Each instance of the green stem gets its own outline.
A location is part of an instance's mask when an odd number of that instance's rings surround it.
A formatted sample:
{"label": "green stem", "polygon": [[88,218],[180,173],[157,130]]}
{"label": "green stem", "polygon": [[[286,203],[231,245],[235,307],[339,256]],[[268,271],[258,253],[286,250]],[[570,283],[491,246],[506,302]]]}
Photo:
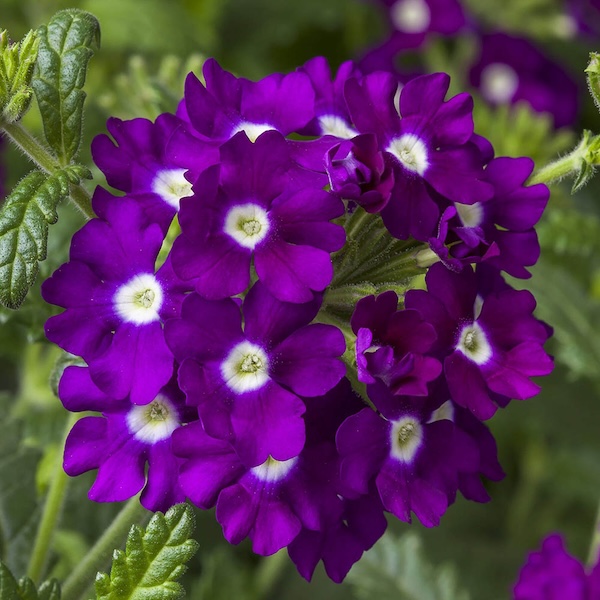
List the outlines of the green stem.
{"label": "green stem", "polygon": [[595,522],[594,531],[591,539],[590,546],[588,554],[587,563],[588,566],[591,567],[595,566],[598,560],[600,553],[600,504],[599,504]]}
{"label": "green stem", "polygon": [[[69,482],[69,478],[64,471],[62,466],[63,460],[62,452],[59,452],[54,470],[53,477],[45,502],[41,520],[37,532],[26,575],[36,582],[40,582],[44,574],[53,535],[60,517],[66,490]],[[66,425],[63,441],[79,417],[79,415],[71,414]]]}
{"label": "green stem", "polygon": [[97,572],[107,565],[113,553],[114,549],[122,547],[128,532],[133,524],[143,524],[149,517],[151,513],[142,507],[137,496],[130,499],[112,523],[84,558],[72,572],[62,587],[61,600],[78,600],[93,582]]}
{"label": "green stem", "polygon": [[567,155],[541,168],[534,173],[528,182],[529,186],[539,183],[549,184],[557,182],[569,175],[575,175],[580,171],[584,161],[584,156],[588,146],[588,141],[585,135],[580,144]]}
{"label": "green stem", "polygon": [[[56,158],[34,137],[24,128],[18,123],[0,123],[0,127],[4,132],[30,159],[44,171],[50,175],[62,169],[62,166]],[[90,194],[80,185],[71,185],[71,199],[80,211],[89,219],[95,216],[92,208]]]}

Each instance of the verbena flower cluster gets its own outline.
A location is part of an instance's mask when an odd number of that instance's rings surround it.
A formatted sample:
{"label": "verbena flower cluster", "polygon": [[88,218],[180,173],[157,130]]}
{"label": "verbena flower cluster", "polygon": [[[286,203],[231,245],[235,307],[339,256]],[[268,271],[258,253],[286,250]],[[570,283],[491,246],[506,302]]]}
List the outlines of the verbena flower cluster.
{"label": "verbena flower cluster", "polygon": [[[420,59],[429,43],[441,36],[455,38],[469,36],[474,46],[469,54],[474,58],[466,65],[465,82],[478,90],[484,100],[492,105],[525,102],[535,111],[550,114],[556,128],[572,125],[578,115],[579,91],[577,84],[563,67],[541,47],[524,37],[518,37],[512,32],[498,30],[502,23],[494,24],[491,32],[466,2],[455,0],[374,0],[388,24],[389,35],[384,42],[366,53],[358,62],[365,71],[382,69],[393,70],[404,82],[411,78],[423,63]],[[583,34],[595,38],[600,30],[600,3],[596,0],[567,0],[556,5],[557,12],[552,28],[552,35],[561,40],[574,38]]]}
{"label": "verbena flower cluster", "polygon": [[561,534],[552,534],[542,541],[541,550],[530,553],[526,563],[520,571],[517,583],[514,587],[514,600],[597,600],[600,596],[600,564],[596,558],[594,567],[587,570],[582,563],[567,552]]}
{"label": "verbena flower cluster", "polygon": [[408,523],[414,514],[425,526],[435,526],[459,492],[478,503],[490,500],[482,479],[501,480],[494,439],[483,421],[514,399],[531,398],[540,388],[530,378],[551,372],[552,361],[543,349],[550,328],[533,316],[536,301],[528,291],[516,291],[503,280],[502,271],[524,279],[540,254],[535,228],[549,197],[545,185],[525,185],[534,165],[529,158],[495,158],[491,144],[474,133],[471,97],[465,93],[446,99],[450,77],[441,73],[418,77],[402,87],[392,73],[361,74],[352,62],[343,64],[333,78],[324,58],[314,58],[292,74],[272,74],[257,82],[236,77],[208,59],[202,80],[190,73],[177,114],[163,114],[154,121],[109,119],[108,131],[93,141],[93,158],[119,196],[98,187],[92,201],[97,216],[73,237],[70,258],[43,286],[44,299],[65,309],[45,324],[48,338],[86,363],[65,369],[58,391],[66,409],[101,413],[79,419],[68,437],[63,465],[70,476],[98,469],[89,497],[97,501],[122,501],[140,492],[143,506],[160,511],[186,498],[202,509],[216,508],[216,517],[231,544],[250,538],[254,551],[265,556],[284,548],[307,580],[321,559],[330,578],[338,582],[386,530],[385,511]]}

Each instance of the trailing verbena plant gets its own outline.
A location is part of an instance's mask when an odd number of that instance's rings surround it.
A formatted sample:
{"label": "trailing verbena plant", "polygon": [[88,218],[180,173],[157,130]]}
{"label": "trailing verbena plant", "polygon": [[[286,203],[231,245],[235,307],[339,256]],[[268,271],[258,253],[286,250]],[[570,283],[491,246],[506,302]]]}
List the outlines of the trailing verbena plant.
{"label": "trailing verbena plant", "polygon": [[[424,74],[401,84],[395,71],[365,72],[348,60],[333,75],[325,57],[313,58],[290,74],[273,73],[255,82],[236,76],[211,59],[203,61],[202,74],[188,73],[183,99],[172,94],[181,61],[163,60],[156,77],[139,57],[100,104],[140,114],[126,121],[113,117],[91,144],[92,157],[111,189],[98,185],[91,197],[84,183],[93,173],[80,159],[87,65],[100,43],[99,21],[84,11],[69,8],[17,43],[0,33],[0,129],[36,167],[12,189],[0,208],[0,303],[17,311],[36,282],[48,251],[48,228],[57,221],[59,203],[69,200],[87,221],[71,238],[70,258],[40,285],[45,302],[65,309],[46,320],[45,337],[63,350],[52,373],[52,389],[69,413],[61,454],[42,485],[47,498],[40,512],[33,501],[15,522],[10,492],[0,492],[0,596],[2,600],[78,600],[95,592],[97,600],[178,599],[185,593],[180,579],[196,550],[193,508],[212,509],[231,545],[249,539],[254,554],[273,557],[273,570],[237,586],[256,599],[275,586],[284,548],[302,576],[310,581],[320,560],[331,580],[340,583],[357,561],[350,579],[358,598],[467,599],[451,569],[434,570],[420,555],[419,541],[412,534],[374,546],[387,529],[386,512],[408,524],[416,517],[425,527],[437,526],[459,493],[477,503],[491,499],[483,481],[503,479],[494,437],[485,423],[514,399],[531,399],[541,388],[533,377],[549,375],[555,364],[544,348],[552,329],[535,314],[535,294],[548,298],[548,321],[558,314],[557,341],[573,346],[586,339],[585,353],[556,352],[574,373],[587,371],[600,354],[565,302],[557,301],[543,276],[545,263],[527,291],[514,280],[528,280],[541,252],[536,229],[550,196],[548,185],[570,176],[574,194],[588,183],[600,161],[600,136],[586,130],[573,151],[535,170],[532,158],[495,156],[492,144],[479,133],[470,94],[447,97],[451,78],[445,73]],[[59,524],[68,478],[96,471],[87,498],[97,502],[128,502],[62,583],[49,576],[62,565],[52,560],[53,534]],[[567,134],[554,134],[549,120],[522,106],[475,110],[490,133],[517,123],[516,147],[544,145],[554,153],[564,146]],[[21,443],[16,424],[0,442],[10,467],[0,462],[0,482],[15,478],[15,487],[31,490],[36,452],[12,449]],[[45,139],[36,139],[21,120],[32,104],[38,109]],[[587,70],[591,94],[600,107],[598,55],[593,54]],[[542,249],[557,245],[551,218],[542,234]],[[565,556],[561,545],[550,541],[542,550]],[[131,87],[141,98],[124,98]],[[571,215],[569,228],[581,226]]]}

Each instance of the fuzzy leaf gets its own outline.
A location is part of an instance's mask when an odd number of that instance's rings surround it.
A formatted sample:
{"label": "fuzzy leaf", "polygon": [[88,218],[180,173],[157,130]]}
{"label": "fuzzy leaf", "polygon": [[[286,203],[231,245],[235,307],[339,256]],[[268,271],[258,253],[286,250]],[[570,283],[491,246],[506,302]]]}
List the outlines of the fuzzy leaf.
{"label": "fuzzy leaf", "polygon": [[0,600],[60,600],[61,595],[60,586],[56,580],[51,580],[43,583],[38,590],[36,588],[32,580],[26,577],[22,578],[17,582],[11,572],[5,564],[0,561]]}
{"label": "fuzzy leaf", "polygon": [[435,569],[424,560],[420,540],[417,535],[410,533],[398,538],[388,534],[363,556],[360,562],[356,564],[350,572],[348,580],[354,587],[357,598],[367,600],[375,599],[380,600],[468,600],[468,593],[458,590],[454,570],[447,566]]}
{"label": "fuzzy leaf", "polygon": [[100,42],[100,28],[97,19],[89,13],[78,9],[61,10],[53,17],[48,25],[40,27],[38,31],[40,42],[36,71],[32,83],[41,112],[47,141],[61,163],[65,166],[73,159],[79,150],[82,129],[83,105],[86,95],[82,89],[85,81],[88,62]]}
{"label": "fuzzy leaf", "polygon": [[0,101],[1,115],[3,120],[10,123],[17,121],[25,114],[29,106],[33,92],[30,86],[34,68],[38,54],[39,40],[35,32],[30,31],[21,42],[10,44],[8,40],[8,34],[5,30],[0,35]]}
{"label": "fuzzy leaf", "polygon": [[84,167],[73,165],[50,176],[45,175],[39,171],[33,171],[21,181],[5,201],[0,211],[0,303],[10,308],[18,308],[35,280],[39,269],[38,261],[46,260],[48,225],[56,222],[58,218],[56,208],[61,199],[66,198],[69,193],[69,184],[76,182],[89,171]]}
{"label": "fuzzy leaf", "polygon": [[152,518],[145,531],[135,524],[129,532],[125,551],[115,550],[110,576],[104,573],[99,573],[95,583],[97,600],[177,600],[185,595],[183,587],[176,581],[186,570],[185,564],[197,550],[197,542],[190,538],[194,528],[194,513],[189,505],[182,503],[173,507],[164,515],[158,512]]}

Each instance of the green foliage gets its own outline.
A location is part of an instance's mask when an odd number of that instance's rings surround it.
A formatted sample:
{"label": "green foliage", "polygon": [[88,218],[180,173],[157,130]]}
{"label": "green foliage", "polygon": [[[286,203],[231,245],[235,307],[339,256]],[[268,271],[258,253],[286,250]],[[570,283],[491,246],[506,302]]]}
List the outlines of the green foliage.
{"label": "green foliage", "polygon": [[18,308],[35,280],[39,269],[38,261],[46,260],[48,225],[56,222],[58,218],[56,210],[58,203],[69,195],[69,184],[79,182],[89,171],[84,167],[74,165],[48,176],[39,171],[34,171],[22,180],[5,201],[0,212],[0,302],[10,308]]}
{"label": "green foliage", "polygon": [[183,88],[186,75],[191,71],[200,74],[204,60],[200,54],[192,54],[184,61],[173,55],[165,56],[161,61],[156,72],[152,72],[147,60],[139,55],[135,55],[130,58],[127,71],[116,76],[110,89],[96,100],[100,104],[107,114],[125,119],[143,117],[153,120],[160,114],[164,112],[175,112],[178,103],[183,96]]}
{"label": "green foliage", "polygon": [[100,30],[98,21],[92,14],[76,9],[60,10],[46,26],[42,26],[38,31],[40,45],[36,71],[33,81],[33,85],[43,121],[46,139],[62,165],[68,165],[78,152],[81,141],[83,110],[83,105],[86,95],[82,90],[85,80],[88,61],[100,42]]}
{"label": "green foliage", "polygon": [[43,583],[38,590],[30,579],[25,577],[20,579],[18,583],[6,565],[0,561],[0,596],[1,600],[60,600],[61,596],[60,586],[56,580],[51,580]]}
{"label": "green foliage", "polygon": [[553,206],[546,213],[537,228],[538,235],[542,251],[549,251],[559,255],[570,256],[578,258],[592,257],[593,255],[600,256],[600,217],[593,213],[584,213],[577,210],[576,206],[571,203],[566,207]]}
{"label": "green foliage", "polygon": [[[40,455],[30,448],[23,447],[20,427],[12,420],[4,419],[2,423],[3,432],[0,441],[0,558],[14,571],[19,573],[24,572],[35,533],[37,519],[39,515],[35,479],[36,466]],[[7,407],[2,411],[6,413]],[[0,593],[0,598],[5,599]]]}
{"label": "green foliage", "polygon": [[520,0],[516,1],[496,0],[487,0],[483,2],[476,0],[466,0],[467,9],[482,21],[496,30],[508,31],[517,34],[522,34],[542,38],[568,38],[573,34],[572,27],[565,17],[563,5],[559,0]]}
{"label": "green foliage", "polygon": [[21,118],[29,107],[33,92],[30,86],[34,67],[38,52],[39,40],[34,32],[30,31],[20,43],[9,44],[8,39],[8,31],[0,31],[0,108],[2,112],[1,118],[6,122],[12,123]]}
{"label": "green foliage", "polygon": [[202,559],[202,573],[200,578],[190,589],[189,597],[195,600],[230,600],[234,598],[238,600],[259,600],[256,590],[256,584],[253,571],[248,565],[239,560],[229,547],[221,546]]}
{"label": "green foliage", "polygon": [[494,145],[496,156],[530,156],[537,165],[544,165],[571,147],[574,141],[573,133],[566,129],[556,131],[553,127],[551,115],[544,113],[537,113],[524,101],[512,106],[504,105],[495,108],[491,107],[484,101],[476,97],[474,112],[475,129],[477,133],[489,139]]}
{"label": "green foliage", "polygon": [[542,258],[534,269],[534,277],[527,283],[527,287],[533,292],[538,302],[538,310],[536,314],[553,326],[556,340],[556,358],[569,367],[572,374],[580,376],[598,376],[598,366],[600,362],[600,339],[593,332],[600,331],[600,303],[590,298],[587,292],[579,281],[564,267],[552,265]]}
{"label": "green foliage", "polygon": [[408,533],[397,539],[388,533],[354,566],[348,577],[348,581],[353,585],[357,598],[367,600],[377,599],[378,600],[468,600],[468,594],[458,589],[454,570],[447,566],[436,569],[426,562],[423,556],[420,539],[416,534]]}
{"label": "green foliage", "polygon": [[190,538],[194,528],[194,514],[190,506],[183,503],[172,507],[166,514],[156,513],[145,530],[135,525],[131,528],[127,541],[125,551],[116,550],[113,555],[113,562],[110,574],[98,573],[95,584],[97,600],[176,600],[184,596],[184,589],[177,581],[186,570],[185,564],[196,552],[198,545],[196,541]]}
{"label": "green foliage", "polygon": [[593,52],[590,55],[588,66],[585,70],[587,77],[588,88],[591,96],[598,110],[600,110],[600,54]]}

